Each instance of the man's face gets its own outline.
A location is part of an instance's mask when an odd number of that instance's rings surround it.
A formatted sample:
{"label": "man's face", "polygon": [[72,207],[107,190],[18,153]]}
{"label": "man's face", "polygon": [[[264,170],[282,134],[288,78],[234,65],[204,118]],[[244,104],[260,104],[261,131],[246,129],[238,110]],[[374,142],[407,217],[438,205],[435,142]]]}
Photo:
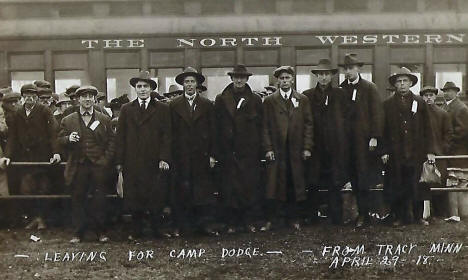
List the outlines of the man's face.
{"label": "man's face", "polygon": [[359,67],[356,65],[347,65],[345,66],[344,67],[344,72],[346,79],[350,80],[348,81],[353,81],[357,79],[359,74]]}
{"label": "man's face", "polygon": [[150,84],[144,81],[139,81],[135,84],[135,88],[138,98],[145,100],[149,98],[150,97],[151,89]]}
{"label": "man's face", "polygon": [[395,81],[395,85],[396,91],[400,93],[405,94],[409,92],[410,87],[412,87],[412,82],[408,76],[404,75],[400,76],[398,76]]}
{"label": "man's face", "polygon": [[316,74],[317,76],[319,85],[324,86],[330,85],[332,77],[333,76],[331,71],[320,71]]}
{"label": "man's face", "polygon": [[89,93],[84,93],[80,95],[78,99],[80,106],[86,110],[89,110],[95,103],[95,97],[93,94]]}
{"label": "man's face", "polygon": [[97,103],[98,103],[99,106],[104,107],[106,104],[106,100],[104,98],[100,98]]}
{"label": "man's face", "polygon": [[429,105],[433,105],[435,102],[436,96],[437,95],[433,92],[428,91],[424,93],[422,97],[423,97],[424,101]]}
{"label": "man's face", "polygon": [[27,92],[23,94],[23,97],[25,106],[30,107],[36,104],[38,98],[37,94],[28,92]]}
{"label": "man's face", "polygon": [[446,89],[448,90],[444,90],[444,97],[446,101],[449,101],[455,99],[457,97],[457,93],[459,93],[454,89]]}
{"label": "man's face", "polygon": [[60,103],[60,109],[62,112],[66,110],[67,108],[71,107],[71,102],[64,102]]}
{"label": "man's face", "polygon": [[234,85],[234,88],[239,89],[243,89],[245,86],[249,78],[248,76],[242,75],[234,75],[230,77]]}
{"label": "man's face", "polygon": [[183,85],[185,93],[186,93],[191,96],[192,95],[196,93],[197,81],[195,77],[191,76],[188,76],[184,78]]}
{"label": "man's face", "polygon": [[289,91],[294,83],[293,75],[292,75],[289,73],[285,72],[281,72],[279,76],[278,75],[279,87],[284,91]]}
{"label": "man's face", "polygon": [[48,96],[41,97],[43,96],[39,97],[39,99],[40,103],[46,106],[50,106],[51,102],[51,98]]}

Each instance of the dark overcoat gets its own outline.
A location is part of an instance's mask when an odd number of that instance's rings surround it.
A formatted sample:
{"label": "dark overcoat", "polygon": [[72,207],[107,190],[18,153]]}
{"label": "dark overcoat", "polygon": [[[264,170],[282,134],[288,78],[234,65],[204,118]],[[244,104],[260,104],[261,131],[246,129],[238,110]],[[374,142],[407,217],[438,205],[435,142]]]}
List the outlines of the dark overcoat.
{"label": "dark overcoat", "polygon": [[[221,196],[226,206],[231,207],[237,207],[250,206],[258,200],[261,175],[261,164],[262,154],[261,143],[263,110],[262,101],[260,97],[253,93],[250,87],[246,85],[243,93],[233,93],[233,84],[231,83],[224,89],[222,93],[216,97],[215,104],[216,119],[218,130],[218,151],[217,156],[220,161],[222,177],[221,188]],[[246,100],[241,103],[239,110],[233,94],[237,94]]]}
{"label": "dark overcoat", "polygon": [[[446,106],[448,114],[449,114],[453,129],[452,139],[451,140],[449,153],[452,155],[468,155],[468,107],[458,98],[456,98]],[[449,165],[451,167],[455,167],[468,168],[468,160],[464,159],[459,159],[455,160],[450,160]]]}
{"label": "dark overcoat", "polygon": [[[415,173],[412,193],[418,195],[418,183],[421,173],[423,164],[427,159],[427,154],[434,153],[434,149],[431,123],[427,106],[423,99],[419,96],[409,93],[410,102],[417,101],[417,108],[416,113],[410,112],[411,116],[408,126],[408,131],[403,131],[402,124],[403,121],[398,104],[400,95],[396,93],[384,102],[384,108],[385,118],[383,134],[383,154],[389,154],[389,160],[386,166],[386,170],[384,190],[385,195],[392,203],[394,199],[400,199],[404,193],[408,193],[408,190],[403,189],[401,169],[402,165],[411,166],[415,168]],[[407,160],[403,159],[405,154],[402,143],[402,135],[409,132],[411,145],[410,149],[411,153],[411,158]],[[412,110],[409,107],[408,111]]]}
{"label": "dark overcoat", "polygon": [[126,104],[122,106],[118,122],[116,142],[116,164],[123,164],[124,188],[124,203],[126,208],[131,211],[140,210],[160,210],[167,202],[167,185],[163,183],[165,174],[159,170],[159,162],[162,160],[171,164],[171,143],[172,139],[171,134],[171,119],[169,106],[153,99],[149,103],[147,109],[143,111],[141,110],[137,99],[132,102]]}
{"label": "dark overcoat", "polygon": [[[360,77],[357,85],[350,85],[346,79],[340,86],[345,90],[345,95],[343,99],[345,106],[345,125],[347,132],[347,139],[352,144],[348,145],[350,158],[348,164],[355,170],[353,178],[357,179],[357,186],[352,187],[368,189],[371,186],[377,184],[378,174],[382,171],[376,168],[379,158],[378,153],[369,151],[369,142],[371,138],[377,138],[378,146],[382,135],[384,117],[382,101],[375,84]],[[353,94],[355,88],[356,94],[353,101]]]}
{"label": "dark overcoat", "polygon": [[[60,130],[58,138],[58,141],[62,149],[67,152],[68,158],[66,167],[64,171],[65,184],[69,185],[72,183],[78,167],[81,149],[80,148],[79,143],[71,143],[69,140],[69,135],[73,132],[78,132],[78,135],[82,135],[81,127],[80,123],[81,119],[79,113],[75,112],[62,119],[60,126]],[[110,124],[110,119],[108,116],[94,110],[94,117],[95,121],[99,121],[99,125],[95,128],[94,132],[96,144],[105,152],[102,157],[96,164],[97,164],[106,168],[110,168],[114,158],[115,148],[114,136]]]}
{"label": "dark overcoat", "polygon": [[345,129],[343,97],[345,93],[343,89],[337,88],[333,88],[331,85],[323,91],[318,84],[315,88],[305,91],[304,94],[309,98],[311,110],[313,117],[314,143],[315,143],[307,174],[309,184],[316,187],[342,187],[348,180],[347,151],[347,142]]}
{"label": "dark overcoat", "polygon": [[[296,199],[296,201],[306,200],[305,164],[303,157],[303,151],[306,150],[312,151],[313,145],[313,121],[308,97],[293,90],[292,96],[298,103],[297,107],[286,103],[278,90],[275,93],[265,98],[264,102],[263,133],[263,152],[273,151],[275,155],[275,160],[267,163],[266,198],[284,201],[287,200],[287,188],[292,186],[287,186],[287,169],[290,164],[292,171],[292,177]],[[289,151],[289,163],[286,159]]]}
{"label": "dark overcoat", "polygon": [[191,205],[208,205],[214,203],[215,199],[214,195],[215,191],[212,177],[213,175],[209,163],[210,156],[215,158],[215,124],[214,107],[211,101],[198,95],[194,98],[194,110],[192,114],[190,105],[184,95],[180,95],[169,103],[171,111],[172,129],[172,138],[173,160],[174,165],[173,172],[175,183],[173,193],[176,203]]}

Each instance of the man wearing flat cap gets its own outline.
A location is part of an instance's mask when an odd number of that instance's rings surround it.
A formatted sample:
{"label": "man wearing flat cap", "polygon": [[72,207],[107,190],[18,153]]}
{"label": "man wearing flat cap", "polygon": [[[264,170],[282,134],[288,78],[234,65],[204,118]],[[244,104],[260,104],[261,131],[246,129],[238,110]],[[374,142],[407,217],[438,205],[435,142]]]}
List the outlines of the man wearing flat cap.
{"label": "man wearing flat cap", "polygon": [[[33,162],[49,162],[52,164],[60,162],[61,160],[57,143],[57,124],[52,114],[48,108],[38,102],[38,88],[32,84],[26,84],[21,87],[21,94],[24,99],[24,105],[14,113],[9,124],[8,139],[4,157],[0,159],[0,167],[4,168],[10,164],[10,161]],[[20,194],[48,194],[50,191],[50,186],[49,169],[42,167],[27,167],[17,171],[19,179],[21,177],[20,188]],[[45,204],[38,199],[33,210],[31,217],[37,215],[27,227],[29,230],[36,226],[38,230],[47,228],[43,217],[46,213]]]}
{"label": "man wearing flat cap", "polygon": [[260,188],[260,162],[262,158],[261,145],[262,122],[263,114],[261,97],[253,93],[247,82],[251,74],[244,65],[237,65],[228,73],[232,82],[215,98],[215,106],[219,149],[218,154],[222,176],[220,185],[222,202],[225,212],[223,213],[228,225],[227,233],[233,233],[241,229],[245,229],[250,232],[256,231],[253,222],[253,212],[255,204],[259,202]]}
{"label": "man wearing flat cap", "polygon": [[294,230],[301,230],[299,204],[307,199],[305,175],[306,171],[306,162],[310,159],[313,146],[313,120],[309,100],[306,96],[295,91],[293,87],[295,71],[291,66],[281,66],[275,70],[273,74],[278,80],[279,86],[277,91],[264,99],[263,136],[263,152],[267,161],[266,176],[267,223],[259,230],[266,231],[271,229],[273,220],[278,218],[280,211],[284,211],[288,223]]}
{"label": "man wearing flat cap", "polygon": [[422,165],[426,160],[431,164],[435,163],[432,129],[427,106],[422,98],[412,93],[410,88],[416,84],[419,79],[408,69],[403,67],[389,77],[389,83],[396,88],[396,93],[383,103],[385,118],[383,135],[382,160],[385,165],[386,173],[384,185],[384,196],[389,200],[392,214],[394,218],[393,225],[398,227],[402,222],[407,223],[413,222],[423,225],[429,225],[423,218],[423,202],[418,191],[418,183],[422,170]]}
{"label": "man wearing flat cap", "polygon": [[153,228],[158,225],[156,220],[167,201],[167,187],[163,182],[163,172],[169,171],[172,152],[171,148],[172,138],[170,110],[168,105],[150,98],[151,91],[157,89],[157,83],[152,80],[148,71],[141,71],[138,76],[130,79],[130,85],[135,88],[137,95],[135,100],[122,106],[118,122],[117,134],[116,157],[117,170],[123,172],[124,186],[124,207],[132,216],[132,226],[129,240],[133,240],[142,235],[144,222],[148,211]]}
{"label": "man wearing flat cap", "polygon": [[216,192],[212,176],[212,170],[216,164],[215,155],[216,140],[214,107],[211,101],[197,94],[197,88],[206,78],[191,67],[187,67],[183,72],[176,76],[175,81],[183,87],[183,94],[174,98],[170,103],[172,125],[174,174],[175,184],[172,194],[172,205],[177,229],[174,235],[178,235],[179,231],[186,232],[192,227],[206,234],[216,234],[216,231],[211,228],[215,199],[214,193]]}
{"label": "man wearing flat cap", "polygon": [[332,87],[332,78],[339,70],[332,66],[329,59],[320,59],[319,64],[310,71],[317,76],[318,82],[315,88],[310,89],[303,92],[310,100],[310,107],[313,117],[314,148],[312,152],[312,159],[307,171],[307,180],[311,187],[308,192],[311,217],[313,223],[317,220],[317,206],[318,187],[328,189],[328,215],[332,223],[338,225],[343,223],[342,210],[343,205],[341,193],[341,189],[348,180],[348,167],[346,162],[347,142],[345,131],[344,109],[343,100],[346,93],[343,89]]}
{"label": "man wearing flat cap", "polygon": [[[451,120],[449,114],[444,110],[440,108],[435,103],[436,98],[438,93],[438,89],[432,86],[425,86],[420,90],[420,94],[426,103],[428,108],[429,115],[429,119],[432,128],[431,132],[433,139],[434,151],[435,155],[449,155],[450,150],[450,145],[453,132]],[[448,193],[434,193],[432,196],[433,214],[431,210],[431,215],[441,217],[445,217],[449,216],[448,209]],[[447,172],[447,160],[441,160],[436,162],[436,165],[442,176],[442,186],[446,186]],[[429,189],[426,189],[424,193],[425,199],[429,199],[431,194]]]}
{"label": "man wearing flat cap", "polygon": [[[70,243],[79,243],[92,222],[100,242],[107,242],[108,238],[105,234],[105,216],[106,204],[105,189],[114,155],[114,135],[111,128],[109,117],[93,109],[98,91],[94,86],[82,86],[75,91],[80,105],[79,112],[74,112],[62,119],[59,137],[59,142],[63,150],[67,151],[68,159],[64,174],[66,185],[71,186],[72,212],[73,227],[74,233]],[[92,193],[92,198],[87,197]]]}
{"label": "man wearing flat cap", "polygon": [[375,84],[362,78],[360,74],[360,70],[363,64],[357,57],[357,54],[345,54],[344,63],[339,65],[343,67],[346,79],[340,85],[345,91],[345,95],[343,99],[345,108],[345,126],[347,130],[346,137],[348,139],[349,153],[349,167],[353,192],[355,193],[358,207],[359,215],[354,226],[359,227],[369,223],[369,206],[370,200],[369,191],[370,187],[379,183],[372,180],[378,178],[377,174],[381,171],[374,167],[379,160],[376,151],[378,144],[378,140],[382,135],[384,117],[382,103],[380,95]]}
{"label": "man wearing flat cap", "polygon": [[[81,86],[75,85],[73,85],[66,89],[65,95],[69,97],[71,101],[72,105],[64,111],[63,116],[67,116],[72,113],[75,112],[79,112],[80,105],[79,104],[78,97],[76,94],[76,90]],[[93,110],[95,110],[99,112],[103,112],[102,108],[96,104],[93,105]]]}
{"label": "man wearing flat cap", "polygon": [[[448,81],[441,90],[443,92],[446,103],[446,110],[449,114],[453,129],[453,133],[451,141],[449,155],[464,155],[468,154],[468,106],[459,99],[458,95],[461,89],[455,85],[455,83]],[[455,160],[450,160],[450,165],[468,169],[468,160],[457,159]]]}

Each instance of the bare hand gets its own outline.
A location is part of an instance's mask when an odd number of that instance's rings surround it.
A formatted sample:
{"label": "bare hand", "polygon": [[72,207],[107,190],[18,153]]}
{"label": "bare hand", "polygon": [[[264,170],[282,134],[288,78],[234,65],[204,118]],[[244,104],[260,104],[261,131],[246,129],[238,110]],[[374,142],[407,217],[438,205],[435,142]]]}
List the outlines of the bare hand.
{"label": "bare hand", "polygon": [[370,151],[374,151],[376,149],[377,145],[377,139],[375,138],[371,138],[369,144],[369,149]]}
{"label": "bare hand", "polygon": [[269,151],[265,154],[267,155],[265,156],[267,160],[272,161],[276,160],[275,159],[275,156],[273,151]]}
{"label": "bare hand", "polygon": [[210,158],[209,160],[210,168],[214,168],[217,162],[215,158],[211,157]]}
{"label": "bare hand", "polygon": [[435,162],[435,155],[433,154],[427,154],[428,162],[430,164],[434,164]]}
{"label": "bare hand", "polygon": [[311,152],[308,150],[304,150],[303,153],[303,159],[306,160],[310,158],[311,156]]}
{"label": "bare hand", "polygon": [[387,154],[386,154],[381,157],[383,163],[386,164],[387,164],[387,163],[389,159],[389,155]]}
{"label": "bare hand", "polygon": [[168,171],[169,169],[169,164],[166,162],[161,160],[159,163],[159,169],[163,171]]}
{"label": "bare hand", "polygon": [[69,136],[69,142],[74,143],[79,142],[80,136],[79,138],[78,132],[72,132]]}
{"label": "bare hand", "polygon": [[0,159],[0,167],[1,169],[5,169],[10,163],[10,159],[5,157],[1,158]]}
{"label": "bare hand", "polygon": [[61,158],[59,154],[54,154],[52,158],[50,158],[50,163],[52,164],[59,163],[61,160]]}

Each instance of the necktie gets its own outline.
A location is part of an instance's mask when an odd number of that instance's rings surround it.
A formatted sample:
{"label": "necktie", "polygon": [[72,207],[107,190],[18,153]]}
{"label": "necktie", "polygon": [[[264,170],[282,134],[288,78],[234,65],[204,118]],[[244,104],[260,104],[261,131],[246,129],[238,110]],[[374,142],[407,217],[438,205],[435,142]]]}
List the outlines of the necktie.
{"label": "necktie", "polygon": [[146,105],[146,100],[142,100],[141,105],[140,107],[141,111],[145,111],[146,108],[145,103]]}

